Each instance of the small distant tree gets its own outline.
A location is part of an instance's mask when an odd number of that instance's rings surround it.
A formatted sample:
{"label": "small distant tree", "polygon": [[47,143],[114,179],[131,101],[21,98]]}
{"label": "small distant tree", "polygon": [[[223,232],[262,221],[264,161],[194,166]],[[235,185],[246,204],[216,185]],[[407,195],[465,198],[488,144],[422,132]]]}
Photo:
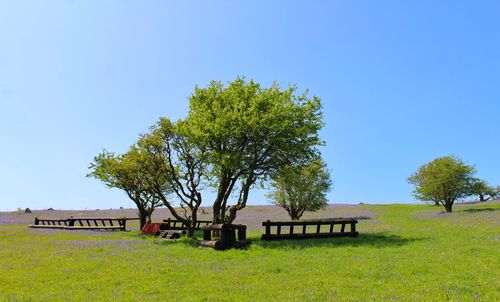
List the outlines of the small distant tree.
{"label": "small distant tree", "polygon": [[[134,203],[138,210],[138,214],[140,221],[140,225],[141,229],[147,223],[151,222],[151,217],[156,207],[162,206],[162,202],[159,198],[147,185],[146,178],[151,177],[144,171],[141,163],[144,161],[144,153],[141,153],[136,147],[132,147],[128,152],[122,155],[116,155],[105,150],[95,157],[93,162],[89,168],[92,172],[87,175],[87,177],[92,177],[102,181],[108,188],[117,188],[123,190]],[[165,178],[159,177],[158,179],[165,186]]]}
{"label": "small distant tree", "polygon": [[483,180],[479,179],[475,178],[477,179],[473,179],[472,183],[471,190],[472,195],[476,195],[478,196],[480,201],[486,201],[490,199],[495,197],[497,193],[496,188],[489,186],[487,182]]}
{"label": "small distant tree", "polygon": [[330,189],[331,185],[330,174],[326,168],[326,164],[318,159],[302,168],[292,167],[288,166],[283,168],[276,176],[272,183],[273,189],[268,195],[273,204],[281,207],[286,210],[292,220],[299,220],[306,211],[316,211],[326,207],[327,203],[326,194]]}
{"label": "small distant tree", "polygon": [[456,200],[471,195],[474,180],[473,175],[476,172],[474,167],[466,164],[461,160],[454,156],[440,157],[422,166],[407,179],[409,183],[415,185],[413,193],[416,198],[423,201],[428,201],[439,204],[445,207],[446,212],[452,212],[453,205]]}
{"label": "small distant tree", "polygon": [[490,187],[490,189],[488,193],[488,195],[491,199],[495,200],[496,199],[500,196],[500,186],[495,186],[497,187]]}

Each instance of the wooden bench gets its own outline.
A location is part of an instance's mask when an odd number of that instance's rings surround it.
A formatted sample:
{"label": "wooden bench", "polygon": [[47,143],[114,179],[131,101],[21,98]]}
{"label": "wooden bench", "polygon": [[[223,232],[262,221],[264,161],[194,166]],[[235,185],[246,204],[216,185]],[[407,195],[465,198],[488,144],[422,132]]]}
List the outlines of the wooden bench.
{"label": "wooden bench", "polygon": [[71,217],[67,219],[42,219],[35,217],[34,225],[33,223],[30,227],[35,228],[50,228],[55,229],[78,230],[119,230],[126,231],[126,220],[136,220],[136,218],[109,218],[105,217],[93,218],[92,217],[76,218]]}
{"label": "wooden bench", "polygon": [[[187,228],[184,222],[179,220],[168,218],[169,219],[165,219],[160,227],[160,230],[183,230],[183,231],[187,230]],[[202,226],[204,226],[212,224],[212,221],[206,220],[197,220],[194,230],[200,230]]]}
{"label": "wooden bench", "polygon": [[[268,220],[261,225],[265,227],[265,234],[262,235],[261,240],[267,240],[294,239],[317,238],[335,237],[350,236],[355,237],[359,234],[356,229],[357,220],[352,218],[338,218],[336,219],[317,220],[309,221],[288,221],[272,222]],[[350,231],[346,231],[346,225],[350,225]],[[336,225],[341,226],[335,229]],[[273,233],[273,229],[276,229],[275,233]],[[287,231],[283,229],[288,227]]]}
{"label": "wooden bench", "polygon": [[[198,241],[201,246],[209,247],[213,248],[217,250],[225,250],[233,248],[242,248],[249,244],[251,241],[246,239],[246,225],[224,224],[216,224],[212,225],[202,226],[203,236],[203,240]],[[218,240],[212,240],[212,234],[215,230],[220,236]],[[237,232],[237,238],[236,235],[236,230]]]}

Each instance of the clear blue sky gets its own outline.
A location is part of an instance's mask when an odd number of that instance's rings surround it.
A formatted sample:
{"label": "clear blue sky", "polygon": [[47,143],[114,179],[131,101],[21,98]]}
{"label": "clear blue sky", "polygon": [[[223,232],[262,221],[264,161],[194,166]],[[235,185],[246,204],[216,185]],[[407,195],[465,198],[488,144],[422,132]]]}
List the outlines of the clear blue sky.
{"label": "clear blue sky", "polygon": [[[240,74],[269,86],[274,79],[283,85],[294,83],[323,99],[326,125],[322,134],[325,141],[324,156],[333,173],[334,188],[329,197],[331,203],[359,203],[415,202],[405,178],[420,165],[438,156],[454,154],[477,166],[479,176],[496,185],[500,185],[500,123],[500,1],[150,1],[0,1],[0,211],[22,207],[40,208],[89,209],[127,206],[131,204],[122,192],[107,189],[99,182],[85,177],[90,161],[102,148],[122,152],[161,115],[176,119],[187,115],[187,99],[196,84],[204,86],[211,80],[230,81]],[[256,193],[250,198],[253,204],[266,203],[261,193]]]}

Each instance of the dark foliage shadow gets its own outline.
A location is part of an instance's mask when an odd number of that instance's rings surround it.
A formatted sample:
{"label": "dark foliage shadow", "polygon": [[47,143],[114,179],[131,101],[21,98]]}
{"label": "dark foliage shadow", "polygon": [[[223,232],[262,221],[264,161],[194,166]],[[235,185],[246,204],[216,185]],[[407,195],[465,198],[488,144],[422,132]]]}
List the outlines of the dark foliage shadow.
{"label": "dark foliage shadow", "polygon": [[191,239],[183,237],[179,239],[168,240],[160,239],[156,239],[153,241],[153,245],[154,244],[162,246],[181,245],[187,247],[199,247],[197,239]]}
{"label": "dark foliage shadow", "polygon": [[381,233],[370,233],[366,234],[361,234],[357,237],[338,237],[332,238],[310,239],[284,240],[271,241],[253,240],[252,244],[265,248],[276,249],[305,249],[315,247],[327,247],[331,248],[346,247],[358,247],[367,246],[380,248],[387,247],[401,246],[426,239],[427,238],[407,238],[396,235],[389,235]]}
{"label": "dark foliage shadow", "polygon": [[[396,235],[390,235],[382,233],[368,233],[366,234],[361,234],[357,237],[339,237],[329,238],[285,240],[268,241],[260,240],[260,237],[250,237],[251,245],[258,246],[267,249],[281,249],[285,250],[290,249],[306,249],[316,247],[338,248],[343,247],[362,247],[366,246],[379,248],[403,246],[415,242],[428,239],[415,237],[411,238],[407,238]],[[201,239],[200,234],[196,234],[196,239],[189,239],[184,237],[180,239],[172,240],[165,240],[159,239],[153,236],[145,235],[137,235],[138,239],[151,240],[153,244],[164,246],[180,245],[187,247],[199,247],[197,239]]]}
{"label": "dark foliage shadow", "polygon": [[372,219],[372,217],[366,216],[354,216],[356,217],[351,217],[358,220],[367,220]]}
{"label": "dark foliage shadow", "polygon": [[321,218],[302,219],[299,221],[320,221],[332,219],[340,219],[351,218],[359,220],[366,220],[373,219],[373,217],[360,215],[361,216],[355,216],[339,217]]}
{"label": "dark foliage shadow", "polygon": [[195,247],[199,246],[197,240],[201,238],[202,238],[202,232],[200,231],[195,231],[195,238],[192,239],[184,237],[184,236],[178,239],[171,239],[173,240],[166,239],[162,239],[156,236],[139,233],[132,235],[138,239],[140,239],[146,241],[150,241],[152,244],[164,246],[175,245],[182,245],[188,247]]}
{"label": "dark foliage shadow", "polygon": [[467,209],[459,211],[457,212],[477,213],[475,212],[484,212],[499,211],[500,209],[500,208],[480,208],[478,209]]}

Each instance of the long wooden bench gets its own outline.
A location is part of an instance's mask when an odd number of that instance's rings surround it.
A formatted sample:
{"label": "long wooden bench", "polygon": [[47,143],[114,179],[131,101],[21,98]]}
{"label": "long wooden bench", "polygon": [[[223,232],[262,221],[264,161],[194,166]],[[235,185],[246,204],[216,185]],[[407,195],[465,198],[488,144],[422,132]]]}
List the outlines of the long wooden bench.
{"label": "long wooden bench", "polygon": [[[187,228],[184,222],[179,220],[168,218],[169,219],[165,219],[160,227],[160,230],[187,230]],[[212,224],[212,221],[206,220],[197,220],[194,230],[200,230],[202,226],[206,226]]]}
{"label": "long wooden bench", "polygon": [[[317,238],[349,236],[355,237],[359,234],[356,229],[357,220],[352,218],[338,218],[336,219],[317,220],[309,221],[285,221],[273,222],[268,220],[261,225],[265,227],[265,234],[262,235],[261,240],[267,240],[294,239]],[[346,230],[346,225],[350,225],[350,231]]]}
{"label": "long wooden bench", "polygon": [[119,218],[97,217],[95,218],[91,217],[87,217],[75,218],[71,217],[67,219],[43,219],[36,217],[35,218],[34,224],[30,225],[30,227],[35,228],[48,228],[55,229],[78,230],[119,230],[126,231],[126,220],[136,220],[136,218]]}

